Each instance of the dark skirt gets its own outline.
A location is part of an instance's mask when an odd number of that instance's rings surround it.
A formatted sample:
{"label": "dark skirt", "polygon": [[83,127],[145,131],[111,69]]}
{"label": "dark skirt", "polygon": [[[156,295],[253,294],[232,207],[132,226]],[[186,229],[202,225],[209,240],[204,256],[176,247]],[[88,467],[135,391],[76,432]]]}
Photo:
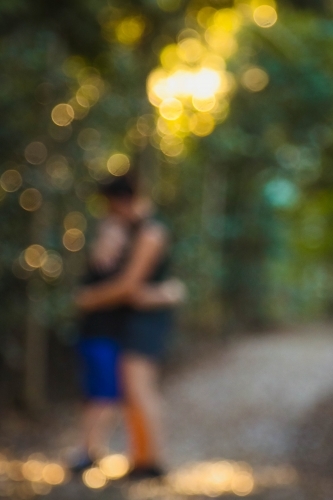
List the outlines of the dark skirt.
{"label": "dark skirt", "polygon": [[161,360],[166,354],[171,332],[173,315],[171,310],[160,310],[146,311],[128,310],[125,321],[125,328],[122,336],[119,340],[121,352],[126,353],[138,354],[157,361]]}

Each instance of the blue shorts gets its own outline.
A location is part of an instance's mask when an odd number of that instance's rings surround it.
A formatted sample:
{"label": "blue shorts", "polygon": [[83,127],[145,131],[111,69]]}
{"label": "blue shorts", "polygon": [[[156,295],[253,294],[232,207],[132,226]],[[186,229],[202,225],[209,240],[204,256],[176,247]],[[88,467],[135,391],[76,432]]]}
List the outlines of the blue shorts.
{"label": "blue shorts", "polygon": [[116,342],[110,338],[87,338],[80,340],[78,347],[82,365],[81,376],[84,395],[89,399],[99,399],[118,400],[121,396],[119,366],[119,348]]}

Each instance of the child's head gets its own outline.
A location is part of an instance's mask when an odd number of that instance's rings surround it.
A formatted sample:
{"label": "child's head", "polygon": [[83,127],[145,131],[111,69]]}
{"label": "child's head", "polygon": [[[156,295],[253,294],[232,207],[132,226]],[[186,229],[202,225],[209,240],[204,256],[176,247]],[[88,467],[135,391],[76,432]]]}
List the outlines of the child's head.
{"label": "child's head", "polygon": [[110,208],[111,211],[122,218],[129,219],[133,218],[135,210],[135,203],[137,192],[137,187],[132,177],[128,174],[118,177],[116,177],[106,184],[102,185],[100,188],[100,192],[108,199]]}

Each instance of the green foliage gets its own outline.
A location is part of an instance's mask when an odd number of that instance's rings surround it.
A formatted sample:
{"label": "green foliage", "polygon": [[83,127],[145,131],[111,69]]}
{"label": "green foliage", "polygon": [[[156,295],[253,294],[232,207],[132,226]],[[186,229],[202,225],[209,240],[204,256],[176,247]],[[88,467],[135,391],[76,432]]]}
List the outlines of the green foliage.
{"label": "green foliage", "polygon": [[[153,128],[154,116],[146,95],[146,79],[151,70],[158,65],[158,55],[163,46],[175,41],[180,30],[192,21],[185,15],[189,2],[180,2],[178,9],[164,12],[155,1],[115,1],[107,5],[101,0],[45,2],[17,0],[0,4],[1,64],[5,69],[0,88],[0,106],[3,125],[0,130],[2,157],[0,175],[13,167],[21,174],[24,184],[15,192],[0,190],[1,220],[0,246],[2,279],[0,285],[5,296],[0,310],[5,331],[24,329],[27,300],[39,306],[33,308],[39,322],[66,337],[71,323],[70,294],[83,269],[84,251],[73,253],[65,249],[62,240],[64,232],[63,221],[68,212],[79,211],[88,219],[88,242],[95,222],[103,213],[103,204],[96,194],[96,187],[106,174],[105,162],[115,151],[140,158],[141,172],[148,190],[173,224],[175,234],[174,269],[189,285],[191,301],[188,307],[188,320],[203,329],[221,329],[221,325],[256,325],[274,321],[317,316],[330,308],[330,279],[332,247],[331,158],[333,145],[332,116],[332,74],[333,22],[306,11],[301,13],[285,8],[275,26],[267,30],[251,25],[244,26],[238,37],[238,50],[230,60],[228,68],[236,83],[228,119],[218,125],[212,134],[201,139],[191,136],[186,140],[187,156],[180,163],[169,161],[151,145],[150,137],[135,133],[137,119],[145,115],[145,127]],[[70,102],[82,86],[84,71],[87,78],[97,77],[101,85],[99,99],[91,104],[89,112],[66,127],[58,127],[52,123],[51,112],[57,104]],[[39,244],[61,256],[65,268],[60,278],[47,280],[39,271],[12,272],[21,254],[30,244]],[[251,92],[242,83],[244,72],[251,66],[262,68],[269,76],[269,84],[261,92]],[[28,212],[20,207],[20,196],[28,188],[38,189],[45,201],[37,212]],[[117,30],[122,21],[132,19],[144,28],[136,41],[120,43]],[[37,166],[25,159],[25,148],[33,141],[43,142],[48,152],[48,159]],[[64,179],[54,177],[48,160],[57,156],[65,157]],[[82,147],[82,134],[95,130],[96,148]],[[214,7],[229,7],[231,2],[210,2]]]}

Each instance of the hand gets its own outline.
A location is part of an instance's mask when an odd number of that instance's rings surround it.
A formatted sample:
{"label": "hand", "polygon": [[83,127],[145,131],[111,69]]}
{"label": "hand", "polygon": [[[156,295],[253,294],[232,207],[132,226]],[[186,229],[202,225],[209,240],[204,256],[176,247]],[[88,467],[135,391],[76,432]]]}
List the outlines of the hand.
{"label": "hand", "polygon": [[188,294],[186,285],[180,279],[176,278],[170,278],[161,284],[161,290],[171,305],[177,305],[185,302],[187,298]]}
{"label": "hand", "polygon": [[96,309],[96,306],[94,298],[94,292],[91,287],[83,287],[76,292],[74,296],[74,302],[77,308],[83,311],[92,311]]}

